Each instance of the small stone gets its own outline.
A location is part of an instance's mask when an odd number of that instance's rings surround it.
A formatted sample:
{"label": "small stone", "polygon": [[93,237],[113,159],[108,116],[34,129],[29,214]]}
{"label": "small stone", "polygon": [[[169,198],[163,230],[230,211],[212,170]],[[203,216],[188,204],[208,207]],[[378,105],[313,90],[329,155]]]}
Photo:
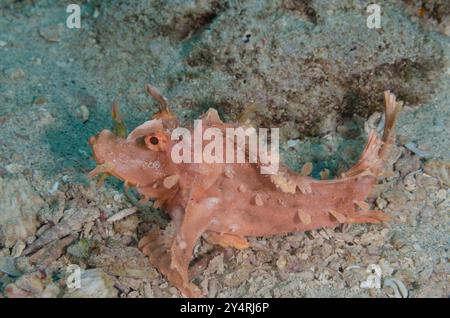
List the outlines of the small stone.
{"label": "small stone", "polygon": [[39,295],[44,289],[43,278],[44,278],[40,272],[35,272],[20,277],[15,283],[18,287],[22,289],[35,295]]}
{"label": "small stone", "polygon": [[89,255],[91,243],[88,239],[83,238],[79,240],[75,243],[71,245],[67,248],[67,253],[75,257],[80,258],[87,258]]}
{"label": "small stone", "polygon": [[97,100],[96,97],[86,93],[81,93],[77,95],[78,100],[80,104],[81,105],[85,105],[88,107],[93,107],[97,104]]}
{"label": "small stone", "polygon": [[414,171],[415,171],[419,170],[421,165],[421,161],[419,157],[410,155],[405,155],[405,156],[399,159],[395,164],[395,170],[400,172],[401,176],[405,176]]}
{"label": "small stone", "polygon": [[219,284],[217,280],[213,278],[208,281],[208,293],[207,297],[210,298],[215,298],[218,292],[218,286]]}
{"label": "small stone", "polygon": [[5,166],[6,171],[13,174],[22,173],[24,171],[25,167],[22,165],[16,163],[12,163]]}
{"label": "small stone", "polygon": [[294,148],[298,145],[300,144],[300,140],[296,139],[289,139],[287,142],[287,146],[290,148]]}
{"label": "small stone", "polygon": [[326,259],[329,255],[330,256],[333,250],[332,246],[330,244],[324,243],[321,248],[320,251],[322,259]]}
{"label": "small stone", "polygon": [[397,279],[393,278],[386,278],[383,284],[383,288],[384,290],[389,289],[389,288],[393,290],[394,294],[387,294],[391,297],[400,298],[408,298],[408,290],[403,283],[403,282]]}
{"label": "small stone", "polygon": [[23,273],[29,273],[33,271],[33,266],[30,262],[29,258],[24,256],[22,256],[15,259],[15,265],[17,269],[18,270]]}
{"label": "small stone", "polygon": [[63,298],[113,298],[118,296],[118,290],[114,286],[114,280],[107,274],[101,269],[96,268],[82,271],[81,276],[80,284],[80,288],[76,289],[71,289],[66,292],[63,296]]}
{"label": "small stone", "polygon": [[36,264],[43,267],[47,267],[53,262],[57,260],[64,252],[66,246],[67,246],[75,240],[78,234],[72,234],[59,240],[55,240],[30,256],[29,259],[32,264]]}
{"label": "small stone", "polygon": [[41,37],[42,37],[49,42],[59,42],[61,39],[62,26],[63,25],[60,24],[56,25],[51,25],[46,27],[42,27],[39,29],[39,33]]}
{"label": "small stone", "polygon": [[52,223],[48,222],[50,223],[47,223],[41,226],[36,232],[36,236],[40,236],[46,231],[50,228],[52,227]]}
{"label": "small stone", "polygon": [[13,257],[7,256],[2,256],[4,257],[0,257],[0,273],[4,273],[9,275],[10,276],[17,277],[21,275],[21,274],[16,266],[15,262]]}
{"label": "small stone", "polygon": [[277,267],[282,270],[283,269],[285,268],[287,264],[287,260],[285,256],[281,255],[276,262]]}
{"label": "small stone", "polygon": [[11,253],[11,257],[15,258],[21,256],[22,253],[26,246],[26,244],[21,240],[17,240],[13,248]]}
{"label": "small stone", "polygon": [[383,210],[387,205],[387,201],[384,199],[380,197],[379,196],[376,200],[377,207],[381,210]]}
{"label": "small stone", "polygon": [[138,291],[132,291],[126,295],[128,296],[126,297],[131,298],[139,298],[141,297]]}
{"label": "small stone", "polygon": [[245,193],[247,190],[245,185],[244,184],[240,184],[238,188],[239,192]]}
{"label": "small stone", "polygon": [[436,194],[436,199],[437,199],[441,201],[446,199],[447,195],[447,191],[444,189],[440,189]]}
{"label": "small stone", "polygon": [[426,218],[432,218],[436,213],[436,209],[433,207],[429,206],[425,206],[420,212],[421,217]]}
{"label": "small stone", "polygon": [[124,219],[136,213],[137,212],[137,208],[136,207],[132,207],[130,208],[124,209],[113,215],[107,219],[108,222],[113,223]]}
{"label": "small stone", "polygon": [[7,45],[7,42],[3,41],[4,40],[0,40],[0,47],[3,47]]}
{"label": "small stone", "polygon": [[298,278],[299,276],[301,279],[306,281],[310,281],[314,279],[314,273],[311,271],[307,270],[307,271],[302,272],[298,274]]}
{"label": "small stone", "polygon": [[427,158],[431,156],[430,155],[429,152],[419,149],[413,142],[409,142],[404,145],[405,147],[416,155],[423,158]]}
{"label": "small stone", "polygon": [[81,118],[82,122],[85,123],[89,118],[90,113],[89,110],[86,105],[81,105],[77,113],[78,117]]}
{"label": "small stone", "polygon": [[52,283],[48,285],[46,285],[44,290],[41,294],[40,297],[43,298],[57,298],[60,292],[60,288],[56,284]]}
{"label": "small stone", "polygon": [[34,97],[32,101],[32,105],[36,105],[40,106],[41,105],[47,104],[48,101],[46,97],[42,96],[37,96],[39,97]]}
{"label": "small stone", "polygon": [[6,247],[13,247],[17,240],[26,240],[29,236],[34,234],[39,223],[37,219],[37,214],[42,208],[46,206],[46,203],[25,178],[22,174],[6,175],[0,178],[0,204],[1,208],[0,219],[0,243]]}
{"label": "small stone", "polygon": [[135,232],[138,225],[140,221],[138,216],[136,215],[132,215],[124,219],[114,223],[113,227],[115,232],[124,235],[133,235]]}
{"label": "small stone", "polygon": [[122,276],[143,279],[149,279],[157,277],[157,273],[154,267],[150,265],[148,258],[143,255],[137,248],[127,246],[109,247],[101,246],[92,250],[87,260],[87,264],[93,267],[102,268],[107,273],[114,276]]}
{"label": "small stone", "polygon": [[301,175],[305,176],[309,176],[312,172],[313,170],[313,166],[312,162],[308,162],[304,164],[301,169]]}
{"label": "small stone", "polygon": [[143,287],[144,295],[145,298],[154,298],[155,296],[153,292],[152,285],[151,287],[150,283],[145,282]]}
{"label": "small stone", "polygon": [[404,182],[404,186],[407,191],[412,191],[416,190],[417,187],[416,182],[415,176],[415,172],[413,172],[409,174],[404,178],[403,184]]}
{"label": "small stone", "polygon": [[10,79],[13,80],[17,80],[22,79],[26,77],[26,74],[24,70],[20,68],[18,68],[13,70],[12,70],[9,75]]}
{"label": "small stone", "polygon": [[8,285],[7,285],[4,290],[4,295],[9,298],[29,298],[34,296],[30,293],[19,288],[16,284],[12,283]]}
{"label": "small stone", "polygon": [[320,172],[320,176],[321,180],[327,180],[329,177],[330,173],[329,169],[325,169]]}

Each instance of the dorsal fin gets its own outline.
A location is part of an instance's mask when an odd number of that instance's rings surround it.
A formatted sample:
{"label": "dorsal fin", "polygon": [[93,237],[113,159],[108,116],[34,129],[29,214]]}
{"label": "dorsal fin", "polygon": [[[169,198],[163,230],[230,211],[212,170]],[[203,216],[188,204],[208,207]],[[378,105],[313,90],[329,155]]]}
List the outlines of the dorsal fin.
{"label": "dorsal fin", "polygon": [[171,130],[179,126],[178,120],[174,114],[170,109],[168,105],[167,99],[153,86],[147,83],[145,86],[145,90],[149,96],[156,100],[160,104],[160,109],[157,113],[153,115],[152,119],[161,119],[164,128]]}

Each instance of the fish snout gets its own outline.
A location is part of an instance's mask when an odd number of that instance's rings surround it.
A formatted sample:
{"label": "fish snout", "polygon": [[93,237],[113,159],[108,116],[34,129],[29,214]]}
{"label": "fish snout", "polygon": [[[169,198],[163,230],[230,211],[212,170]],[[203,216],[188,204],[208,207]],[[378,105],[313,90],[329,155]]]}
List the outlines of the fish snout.
{"label": "fish snout", "polygon": [[111,142],[113,138],[114,140],[116,137],[112,132],[106,129],[105,129],[103,130],[94,136],[91,136],[88,141],[91,146],[93,146],[102,142],[102,141],[107,142]]}

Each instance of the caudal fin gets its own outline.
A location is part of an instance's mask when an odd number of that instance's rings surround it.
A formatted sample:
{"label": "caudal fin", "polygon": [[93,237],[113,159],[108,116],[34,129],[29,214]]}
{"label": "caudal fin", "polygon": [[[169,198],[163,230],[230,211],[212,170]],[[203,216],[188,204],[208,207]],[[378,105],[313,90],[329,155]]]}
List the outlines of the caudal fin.
{"label": "caudal fin", "polygon": [[401,103],[397,103],[395,95],[387,91],[384,92],[385,120],[384,132],[381,141],[373,129],[369,134],[368,141],[364,150],[358,162],[348,171],[342,174],[342,177],[350,177],[366,175],[370,175],[377,176],[383,168],[384,162],[389,154],[389,150],[395,141],[395,124],[402,105]]}
{"label": "caudal fin", "polygon": [[389,150],[395,142],[395,127],[398,115],[402,107],[402,103],[396,101],[396,98],[394,94],[390,93],[390,91],[385,91],[384,93],[385,117],[385,121],[383,137],[383,144],[380,150],[379,155],[382,160],[386,160],[389,153]]}

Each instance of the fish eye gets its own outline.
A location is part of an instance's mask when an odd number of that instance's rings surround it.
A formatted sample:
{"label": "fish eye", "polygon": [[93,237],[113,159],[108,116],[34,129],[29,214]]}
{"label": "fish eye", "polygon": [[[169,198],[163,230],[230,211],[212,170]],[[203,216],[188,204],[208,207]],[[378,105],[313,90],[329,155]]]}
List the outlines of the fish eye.
{"label": "fish eye", "polygon": [[158,133],[153,133],[146,136],[144,140],[146,147],[151,150],[156,151],[163,151],[165,143],[166,143],[166,139],[165,135],[163,135],[157,132]]}
{"label": "fish eye", "polygon": [[151,136],[149,140],[152,145],[157,145],[159,142],[158,138],[155,136]]}

